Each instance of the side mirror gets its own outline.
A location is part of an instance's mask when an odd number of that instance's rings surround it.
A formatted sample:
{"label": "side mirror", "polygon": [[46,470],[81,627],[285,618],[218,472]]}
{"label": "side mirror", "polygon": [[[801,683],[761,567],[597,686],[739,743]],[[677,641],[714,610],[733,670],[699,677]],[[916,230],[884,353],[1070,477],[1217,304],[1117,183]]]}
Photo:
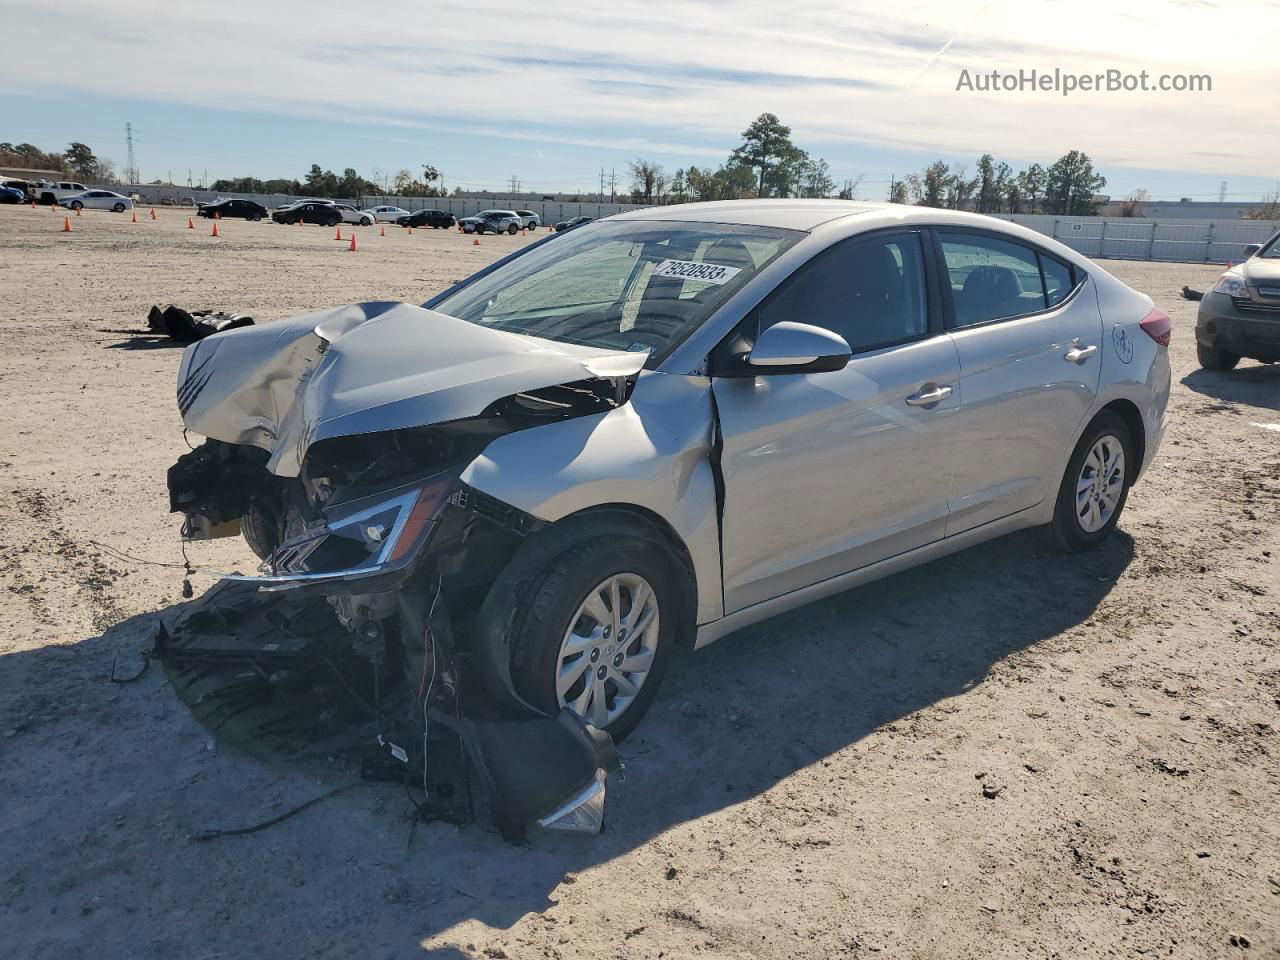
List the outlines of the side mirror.
{"label": "side mirror", "polygon": [[1255,243],[1245,244],[1244,250],[1246,259],[1255,255],[1261,250],[1261,244]]}
{"label": "side mirror", "polygon": [[765,329],[758,337],[755,344],[746,359],[748,367],[758,374],[824,372],[841,370],[851,359],[851,350],[844,338],[823,328],[798,322],[783,321]]}

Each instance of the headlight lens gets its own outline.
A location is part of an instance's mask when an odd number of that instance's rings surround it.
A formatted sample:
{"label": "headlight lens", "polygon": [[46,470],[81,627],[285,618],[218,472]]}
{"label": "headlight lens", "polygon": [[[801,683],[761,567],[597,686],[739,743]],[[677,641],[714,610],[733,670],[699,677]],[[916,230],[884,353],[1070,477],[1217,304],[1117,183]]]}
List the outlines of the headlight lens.
{"label": "headlight lens", "polygon": [[1243,275],[1229,272],[1223,274],[1218,280],[1214,287],[1213,292],[1241,298],[1248,297],[1247,285]]}
{"label": "headlight lens", "polygon": [[364,576],[396,570],[408,564],[429,537],[433,524],[457,482],[459,472],[451,471],[420,482],[327,509],[325,525],[281,545],[259,568],[266,578],[301,579],[343,576]]}

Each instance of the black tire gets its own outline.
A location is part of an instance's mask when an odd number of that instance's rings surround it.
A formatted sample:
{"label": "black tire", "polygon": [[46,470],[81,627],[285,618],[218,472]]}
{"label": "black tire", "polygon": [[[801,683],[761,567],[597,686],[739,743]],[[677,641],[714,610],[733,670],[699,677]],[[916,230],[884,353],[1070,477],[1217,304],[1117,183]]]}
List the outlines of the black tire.
{"label": "black tire", "polygon": [[519,228],[514,224],[510,224],[507,230],[507,234],[514,236],[519,232]]}
{"label": "black tire", "polygon": [[125,211],[126,207],[123,203],[116,203],[112,208],[114,212],[121,213]]}
{"label": "black tire", "polygon": [[362,217],[359,222],[359,225],[366,226],[370,226],[375,222],[370,218],[366,217]]}
{"label": "black tire", "polygon": [[72,209],[76,210],[80,210],[83,206],[82,202],[78,201],[73,201],[70,205]]}
{"label": "black tire", "polygon": [[[1078,552],[1096,547],[1112,534],[1122,513],[1139,465],[1136,460],[1133,442],[1128,426],[1120,416],[1105,410],[1093,420],[1082,436],[1071,457],[1060,485],[1053,519],[1048,529],[1053,540],[1059,548],[1067,552]],[[1097,442],[1110,435],[1120,444],[1124,457],[1124,475],[1120,494],[1111,516],[1099,530],[1087,531],[1081,524],[1076,508],[1077,484],[1082,475],[1085,460]]]}
{"label": "black tire", "polygon": [[1197,354],[1199,362],[1202,368],[1213,371],[1230,371],[1238,364],[1241,358],[1240,354],[1235,354],[1198,343],[1197,348]]}
{"label": "black tire", "polygon": [[249,219],[253,222],[258,222],[262,220],[262,216],[259,214],[253,214]]}
{"label": "black tire", "polygon": [[534,705],[551,713],[561,709],[555,687],[561,644],[571,625],[569,621],[592,589],[616,573],[633,573],[643,577],[653,589],[658,605],[658,640],[651,667],[632,703],[605,728],[615,741],[620,741],[636,727],[655,697],[680,636],[680,592],[672,559],[653,542],[634,537],[604,536],[578,542],[559,555],[531,585],[514,620],[512,638],[512,678],[519,693]]}

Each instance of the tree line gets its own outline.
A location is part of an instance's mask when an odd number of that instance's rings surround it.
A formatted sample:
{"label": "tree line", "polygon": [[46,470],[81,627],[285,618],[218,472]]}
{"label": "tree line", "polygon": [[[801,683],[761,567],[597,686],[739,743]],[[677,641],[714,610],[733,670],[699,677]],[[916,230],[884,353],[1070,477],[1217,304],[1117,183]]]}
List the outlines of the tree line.
{"label": "tree line", "polygon": [[74,176],[81,181],[110,181],[115,179],[115,167],[111,160],[96,156],[89,146],[80,142],[71,142],[66,151],[45,151],[28,143],[12,144],[4,141],[0,146],[0,166],[13,168],[50,171],[66,176]]}
{"label": "tree line", "polygon": [[[762,113],[742,134],[742,141],[717,168],[692,166],[678,169],[669,177],[661,164],[638,157],[629,163],[632,202],[649,204],[764,197],[832,197],[853,199],[863,177],[846,180],[837,188],[825,159],[813,157],[791,140],[791,129],[772,113]],[[979,158],[972,177],[963,165],[954,168],[939,159],[921,171],[892,181],[886,199],[890,202],[991,213],[1045,213],[1065,215],[1095,214],[1094,195],[1106,185],[1106,178],[1096,173],[1088,155],[1074,149],[1047,167],[1035,162],[1016,174],[1011,166],[987,153]]]}

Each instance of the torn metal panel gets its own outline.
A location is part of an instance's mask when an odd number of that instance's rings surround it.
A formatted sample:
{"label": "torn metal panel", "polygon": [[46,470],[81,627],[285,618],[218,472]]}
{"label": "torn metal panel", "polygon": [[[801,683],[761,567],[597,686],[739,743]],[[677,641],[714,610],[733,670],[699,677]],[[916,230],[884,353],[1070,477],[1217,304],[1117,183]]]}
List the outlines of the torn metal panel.
{"label": "torn metal panel", "polygon": [[718,501],[712,464],[714,415],[709,378],[643,372],[638,378],[627,404],[601,414],[552,423],[532,431],[515,432],[493,439],[463,472],[463,482],[547,522],[555,522],[592,507],[625,504],[645,509],[666,522],[686,547],[696,580],[698,623],[706,622],[723,616],[720,570]]}
{"label": "torn metal panel", "polygon": [[495,330],[404,303],[372,302],[318,312],[199,341],[185,351],[178,378],[178,401],[187,428],[203,436],[268,450],[268,469],[281,476],[297,476],[309,446],[328,438],[405,429],[477,416],[495,401],[527,391],[590,380],[632,377],[642,368],[647,355],[590,348]]}

